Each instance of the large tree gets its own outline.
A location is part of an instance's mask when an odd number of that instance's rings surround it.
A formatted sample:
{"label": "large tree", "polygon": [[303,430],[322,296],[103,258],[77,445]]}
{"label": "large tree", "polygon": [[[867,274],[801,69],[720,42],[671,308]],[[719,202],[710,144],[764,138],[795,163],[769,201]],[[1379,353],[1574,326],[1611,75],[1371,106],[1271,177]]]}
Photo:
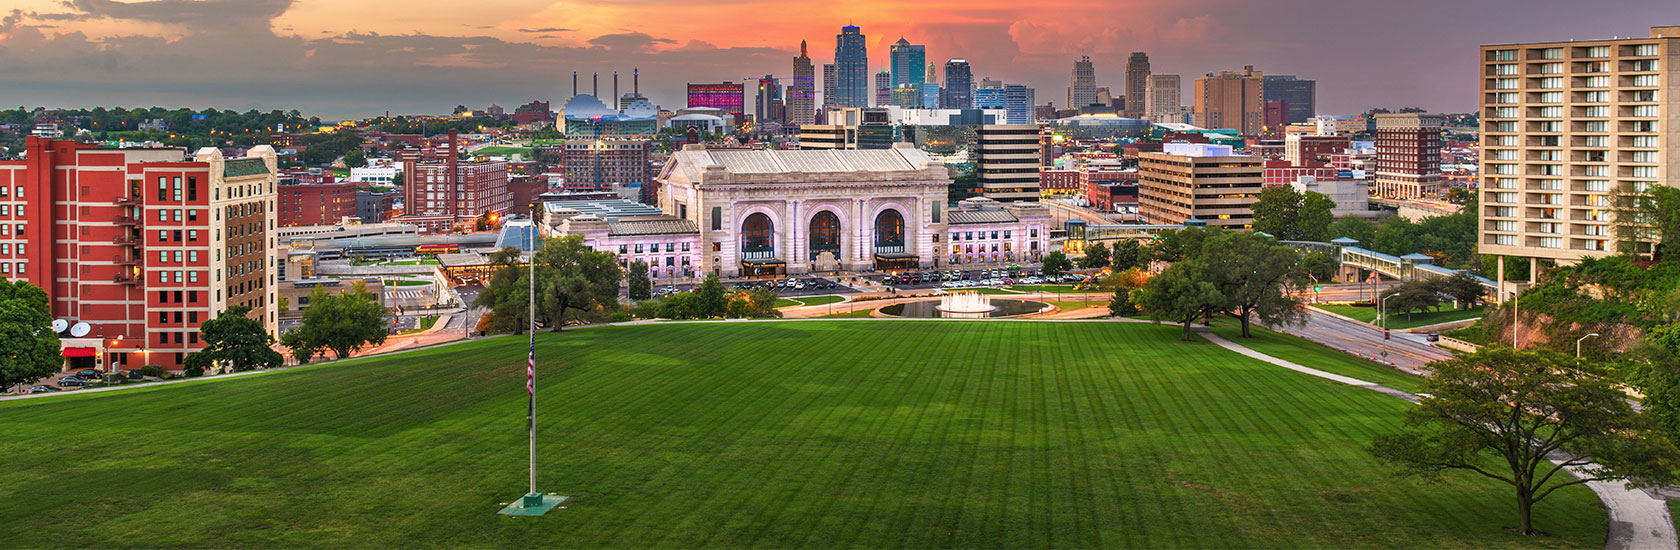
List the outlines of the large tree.
{"label": "large tree", "polygon": [[521,334],[530,326],[528,269],[522,265],[520,248],[509,246],[491,253],[488,258],[490,264],[498,267],[493,273],[489,284],[478,294],[473,303],[473,307],[491,310],[487,318],[491,320],[488,329],[494,331],[511,331],[516,334]]}
{"label": "large tree", "polygon": [[1251,322],[1257,319],[1268,325],[1299,323],[1306,317],[1300,299],[1287,292],[1285,284],[1299,262],[1300,255],[1294,248],[1278,243],[1275,238],[1253,232],[1228,231],[1210,237],[1194,257],[1200,260],[1206,280],[1212,282],[1225,299],[1224,312],[1240,320],[1242,337],[1251,337]]}
{"label": "large tree", "polygon": [[1168,321],[1182,325],[1181,341],[1191,340],[1191,324],[1200,318],[1222,309],[1228,300],[1209,279],[1206,268],[1196,259],[1178,261],[1149,280],[1139,305],[1156,323]]}
{"label": "large tree", "polygon": [[249,317],[250,308],[246,306],[231,306],[216,317],[202,323],[200,330],[204,348],[185,356],[184,367],[200,374],[219,364],[225,364],[236,372],[280,367],[283,362],[281,354],[273,349],[274,340],[260,321]]}
{"label": "large tree", "polygon": [[1334,201],[1324,194],[1310,191],[1304,193],[1296,191],[1292,186],[1266,186],[1253,206],[1255,230],[1267,233],[1281,240],[1324,241],[1329,232],[1328,227],[1333,218]]}
{"label": "large tree", "polygon": [[725,289],[716,274],[709,274],[695,292],[695,316],[701,318],[718,318],[726,316],[729,298]]}
{"label": "large tree", "polygon": [[652,297],[652,283],[649,277],[649,270],[647,264],[641,261],[635,261],[630,264],[626,278],[628,287],[627,294],[631,300],[644,300]]}
{"label": "large tree", "polygon": [[[1411,312],[1417,311],[1422,312],[1439,306],[1441,299],[1437,291],[1438,282],[1414,279],[1393,287],[1382,293],[1380,307],[1382,307],[1385,318],[1392,315],[1396,311],[1405,313],[1409,321]],[[1388,326],[1388,321],[1384,320],[1384,326]]]}
{"label": "large tree", "polygon": [[1475,354],[1434,363],[1421,388],[1425,396],[1416,408],[1406,411],[1404,430],[1375,437],[1371,450],[1374,456],[1401,466],[1403,473],[1436,477],[1447,470],[1466,470],[1514,486],[1519,532],[1536,533],[1531,521],[1532,507],[1560,488],[1600,480],[1624,481],[1636,487],[1671,483],[1680,469],[1680,452],[1648,414],[1636,411],[1614,380],[1599,373],[1582,371],[1573,358],[1545,350],[1520,350],[1488,345]]}
{"label": "large tree", "polygon": [[1483,285],[1476,277],[1467,272],[1460,271],[1447,278],[1439,281],[1436,286],[1440,293],[1450,296],[1464,307],[1473,307],[1481,304],[1488,292],[1488,288]]}
{"label": "large tree", "polygon": [[1052,276],[1060,275],[1073,267],[1072,263],[1062,251],[1054,251],[1044,256],[1042,264],[1042,270],[1045,275]]}
{"label": "large tree", "polygon": [[1147,263],[1146,252],[1138,241],[1131,238],[1117,242],[1112,248],[1111,261],[1112,270],[1116,272],[1134,268],[1142,267]]}
{"label": "large tree", "polygon": [[347,358],[361,347],[382,345],[388,335],[386,311],[377,298],[365,289],[365,285],[358,281],[352,289],[331,295],[319,287],[311,293],[310,306],[303,311],[300,326],[289,331],[282,339],[282,343],[294,349],[319,350],[324,349],[333,351],[337,359]]}
{"label": "large tree", "polygon": [[58,370],[63,364],[58,336],[51,328],[52,319],[46,293],[40,288],[26,281],[0,279],[0,391],[18,384],[30,383],[45,377]]}
{"label": "large tree", "polygon": [[1156,236],[1150,249],[1152,253],[1152,260],[1171,263],[1187,258],[1203,249],[1201,244],[1208,238],[1226,230],[1216,227],[1187,227],[1182,229],[1164,231]]}
{"label": "large tree", "polygon": [[538,319],[550,323],[555,331],[562,330],[568,315],[583,315],[593,311],[604,311],[617,307],[618,285],[621,275],[614,255],[609,252],[593,250],[584,245],[581,234],[546,240],[535,255]]}
{"label": "large tree", "polygon": [[1100,242],[1094,242],[1086,245],[1084,251],[1084,255],[1077,261],[1080,268],[1085,269],[1095,269],[1109,266],[1110,260],[1110,255],[1108,247]]}

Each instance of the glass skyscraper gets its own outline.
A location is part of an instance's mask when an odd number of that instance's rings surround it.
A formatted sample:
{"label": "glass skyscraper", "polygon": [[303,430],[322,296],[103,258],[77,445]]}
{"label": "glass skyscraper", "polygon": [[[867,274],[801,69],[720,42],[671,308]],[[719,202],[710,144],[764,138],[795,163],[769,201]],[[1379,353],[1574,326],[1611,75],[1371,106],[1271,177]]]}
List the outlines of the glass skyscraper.
{"label": "glass skyscraper", "polygon": [[859,27],[849,25],[844,27],[837,37],[835,55],[836,77],[836,92],[834,100],[831,105],[835,107],[869,107],[871,93],[866,42],[866,38]]}
{"label": "glass skyscraper", "polygon": [[892,75],[892,87],[896,89],[908,84],[913,85],[919,85],[926,82],[926,74],[923,68],[927,66],[925,46],[910,44],[906,39],[902,38],[890,47],[890,67]]}
{"label": "glass skyscraper", "polygon": [[968,109],[973,107],[971,69],[966,59],[950,59],[945,66],[943,97],[940,102],[940,107],[947,109]]}

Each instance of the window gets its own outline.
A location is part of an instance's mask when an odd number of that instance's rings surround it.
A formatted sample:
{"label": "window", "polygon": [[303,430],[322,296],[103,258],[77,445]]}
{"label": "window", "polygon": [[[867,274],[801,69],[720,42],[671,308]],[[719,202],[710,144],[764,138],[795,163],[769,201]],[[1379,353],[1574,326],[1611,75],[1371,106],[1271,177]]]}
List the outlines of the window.
{"label": "window", "polygon": [[1585,87],[1590,88],[1605,88],[1610,86],[1610,77],[1606,76],[1594,76],[1585,79]]}
{"label": "window", "polygon": [[1539,79],[1539,88],[1544,89],[1559,89],[1563,88],[1563,78],[1559,77],[1547,77]]}
{"label": "window", "polygon": [[1517,60],[1517,50],[1511,49],[1504,50],[1494,50],[1491,52],[1494,61],[1513,61]]}
{"label": "window", "polygon": [[1638,56],[1658,56],[1658,44],[1642,44],[1635,46],[1633,55]]}
{"label": "window", "polygon": [[1518,95],[1514,92],[1501,92],[1493,95],[1493,99],[1489,103],[1504,104],[1513,104],[1518,102]]}
{"label": "window", "polygon": [[722,231],[722,210],[720,206],[713,206],[711,214],[711,221],[712,231]]}
{"label": "window", "polygon": [[1546,48],[1539,51],[1539,58],[1548,60],[1561,59],[1563,58],[1563,48]]}
{"label": "window", "polygon": [[1508,64],[1499,64],[1493,65],[1493,74],[1503,76],[1518,75],[1517,64],[1510,63]]}
{"label": "window", "polygon": [[188,283],[198,283],[198,278],[199,272],[195,270],[196,271],[188,271]]}
{"label": "window", "polygon": [[158,251],[159,259],[159,263],[168,262],[168,251],[162,250]]}
{"label": "window", "polygon": [[158,185],[156,199],[159,201],[167,200],[167,196],[168,189],[167,182],[167,178],[163,177],[159,177],[157,181]]}
{"label": "window", "polygon": [[1585,57],[1594,58],[1605,58],[1610,56],[1610,46],[1595,46],[1587,48]]}
{"label": "window", "polygon": [[182,200],[182,179],[176,176],[173,180],[173,200],[178,201]]}
{"label": "window", "polygon": [[187,177],[187,200],[192,201],[198,200],[198,182],[196,177]]}
{"label": "window", "polygon": [[1564,70],[1564,66],[1563,63],[1545,63],[1540,66],[1540,74],[1563,74]]}
{"label": "window", "polygon": [[1539,93],[1538,102],[1543,103],[1563,103],[1563,92],[1544,92],[1540,94]]}

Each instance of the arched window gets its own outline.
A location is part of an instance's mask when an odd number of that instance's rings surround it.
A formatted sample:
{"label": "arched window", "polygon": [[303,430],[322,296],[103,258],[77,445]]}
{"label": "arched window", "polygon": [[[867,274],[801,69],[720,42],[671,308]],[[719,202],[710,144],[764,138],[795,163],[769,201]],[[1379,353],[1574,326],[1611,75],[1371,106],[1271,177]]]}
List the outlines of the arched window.
{"label": "arched window", "polygon": [[905,226],[903,217],[897,210],[889,209],[878,214],[875,225],[876,229],[875,241],[876,247],[903,247],[905,243]]}
{"label": "arched window", "polygon": [[813,258],[823,252],[831,252],[838,258],[841,248],[841,233],[840,222],[833,212],[824,210],[818,213],[813,217],[810,223],[810,250]]}
{"label": "arched window", "polygon": [[750,215],[744,220],[742,228],[742,250],[747,251],[768,251],[773,250],[773,225],[769,217],[762,213],[755,213]]}

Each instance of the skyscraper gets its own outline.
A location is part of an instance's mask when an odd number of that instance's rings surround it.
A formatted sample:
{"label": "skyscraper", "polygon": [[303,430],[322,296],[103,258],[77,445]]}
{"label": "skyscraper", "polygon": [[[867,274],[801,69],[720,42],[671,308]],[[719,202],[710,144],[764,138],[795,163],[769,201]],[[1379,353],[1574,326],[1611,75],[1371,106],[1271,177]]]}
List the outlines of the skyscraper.
{"label": "skyscraper", "polygon": [[890,46],[890,67],[892,78],[891,84],[894,89],[906,84],[914,84],[919,85],[927,81],[922,68],[927,64],[924,45],[913,45],[901,37],[897,42]]}
{"label": "skyscraper", "polygon": [[837,86],[836,65],[832,64],[823,64],[823,89],[821,102],[824,111],[834,106],[837,98]]}
{"label": "skyscraper", "polygon": [[1379,114],[1375,116],[1376,128],[1375,136],[1376,162],[1370,193],[1375,196],[1406,199],[1426,198],[1431,199],[1438,198],[1442,182],[1441,161],[1441,129],[1444,119],[1441,115],[1407,113],[1403,114]]}
{"label": "skyscraper", "polygon": [[1209,129],[1236,129],[1244,136],[1253,136],[1261,133],[1264,112],[1263,85],[1263,73],[1253,70],[1253,66],[1245,66],[1244,72],[1230,72],[1210,73],[1196,80],[1194,92],[1195,108],[1195,125]]}
{"label": "skyscraper", "polygon": [[1124,90],[1126,103],[1123,116],[1134,118],[1140,118],[1146,110],[1147,80],[1151,72],[1148,56],[1145,52],[1132,52],[1129,57],[1126,72],[1126,79]]}
{"label": "skyscraper", "polygon": [[1067,107],[1071,109],[1092,105],[1097,102],[1097,88],[1095,81],[1094,68],[1089,56],[1082,56],[1081,60],[1075,62],[1070,79],[1067,97]]}
{"label": "skyscraper", "polygon": [[787,118],[790,123],[797,125],[814,123],[815,108],[814,89],[814,74],[813,65],[807,53],[806,42],[802,40],[801,44],[800,55],[793,60],[793,80],[787,90]]}
{"label": "skyscraper", "polygon": [[1176,74],[1151,74],[1146,78],[1145,105],[1144,114],[1153,122],[1184,122],[1180,119],[1168,119],[1180,115],[1182,111],[1181,88],[1180,76]]}
{"label": "skyscraper", "polygon": [[831,106],[837,107],[864,107],[869,106],[870,93],[868,59],[866,43],[866,37],[857,26],[848,25],[842,28],[842,32],[837,36],[835,57],[836,73],[836,97]]}
{"label": "skyscraper", "polygon": [[782,88],[778,80],[772,75],[765,75],[757,81],[755,117],[759,126],[772,122],[780,123],[785,115],[785,105],[782,95]]}
{"label": "skyscraper", "polygon": [[940,103],[940,108],[953,109],[967,109],[973,107],[971,67],[965,59],[950,59],[946,64],[945,68],[943,96]]}
{"label": "skyscraper", "polygon": [[1285,123],[1290,124],[1304,123],[1316,115],[1315,96],[1316,81],[1312,80],[1300,79],[1293,75],[1266,75],[1263,82],[1264,101],[1283,101],[1285,109]]}
{"label": "skyscraper", "polygon": [[892,97],[894,87],[892,83],[892,74],[888,71],[884,70],[875,74],[874,85],[874,105],[879,106],[886,106],[894,104]]}

